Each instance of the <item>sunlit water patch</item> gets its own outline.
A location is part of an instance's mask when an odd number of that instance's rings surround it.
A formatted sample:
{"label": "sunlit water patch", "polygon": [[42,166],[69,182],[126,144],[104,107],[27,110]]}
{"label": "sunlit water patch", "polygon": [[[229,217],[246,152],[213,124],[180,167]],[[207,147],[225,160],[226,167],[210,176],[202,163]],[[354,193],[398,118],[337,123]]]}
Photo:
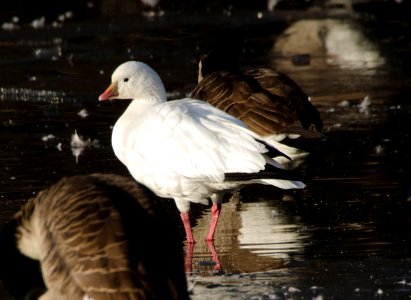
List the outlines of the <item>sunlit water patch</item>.
{"label": "sunlit water patch", "polygon": [[69,101],[74,99],[68,99],[67,93],[61,91],[41,90],[35,90],[28,88],[13,88],[15,87],[8,88],[2,87],[0,90],[0,100],[3,101],[7,100],[8,101],[20,101],[37,102],[60,103],[64,101]]}
{"label": "sunlit water patch", "polygon": [[240,235],[238,237],[241,249],[246,249],[260,256],[268,256],[279,259],[287,259],[285,260],[295,259],[304,252],[305,246],[309,243],[310,235],[301,231],[301,224],[292,221],[292,217],[288,216],[277,207],[272,207],[266,202],[259,202],[255,203],[246,203],[241,206],[240,215],[241,224],[239,231]]}

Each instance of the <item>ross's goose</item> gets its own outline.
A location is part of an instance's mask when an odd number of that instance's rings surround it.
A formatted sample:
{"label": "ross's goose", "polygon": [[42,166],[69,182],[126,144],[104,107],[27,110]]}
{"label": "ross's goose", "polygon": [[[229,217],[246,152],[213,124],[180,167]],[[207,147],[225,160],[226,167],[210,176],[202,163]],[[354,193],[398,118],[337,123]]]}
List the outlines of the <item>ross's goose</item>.
{"label": "ross's goose", "polygon": [[47,290],[39,299],[79,300],[91,299],[188,299],[187,287],[182,250],[175,233],[162,208],[161,200],[148,189],[136,183],[133,179],[111,174],[91,174],[64,178],[40,193],[25,204],[10,222],[5,225],[1,233],[1,262],[0,271],[3,281],[15,297],[23,297],[30,285],[35,283],[30,269],[39,270],[33,260],[39,260],[43,277]]}
{"label": "ross's goose", "polygon": [[128,107],[115,124],[112,134],[112,145],[116,156],[125,165],[136,180],[148,187],[161,197],[174,198],[184,225],[188,242],[194,242],[189,219],[190,202],[208,204],[208,200],[212,199],[212,221],[207,239],[212,241],[221,206],[223,192],[254,183],[273,185],[282,189],[298,189],[306,187],[303,183],[297,180],[270,157],[273,150],[278,156],[278,150],[265,144],[258,135],[247,129],[241,121],[203,101],[187,98],[167,102],[165,88],[158,74],[144,62],[129,61],[119,65],[112,75],[112,83],[99,97],[100,101],[111,99],[133,99]]}
{"label": "ross's goose", "polygon": [[319,139],[323,137],[322,132],[323,124],[317,109],[309,100],[307,96],[297,84],[285,74],[278,73],[268,68],[260,68],[241,70],[238,65],[237,57],[231,50],[231,46],[226,49],[215,49],[199,57],[197,64],[197,84],[191,94],[192,98],[203,100],[243,121],[249,128],[282,151],[295,161],[306,156],[307,152],[291,147],[279,142],[287,138],[293,139],[299,137]]}

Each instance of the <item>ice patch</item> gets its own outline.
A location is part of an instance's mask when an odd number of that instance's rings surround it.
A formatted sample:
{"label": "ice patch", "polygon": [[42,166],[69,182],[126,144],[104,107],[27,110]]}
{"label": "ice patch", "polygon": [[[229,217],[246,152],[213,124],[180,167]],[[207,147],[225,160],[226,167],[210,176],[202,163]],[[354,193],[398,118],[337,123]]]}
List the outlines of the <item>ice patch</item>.
{"label": "ice patch", "polygon": [[44,136],[43,135],[42,140],[43,142],[47,142],[56,138],[53,134],[49,134]]}
{"label": "ice patch", "polygon": [[8,31],[19,29],[19,25],[16,24],[12,22],[4,22],[2,25],[2,29]]}
{"label": "ice patch", "polygon": [[45,25],[45,18],[44,16],[38,19],[34,19],[31,23],[30,25],[34,28],[36,29],[41,28],[43,28]]}
{"label": "ice patch", "polygon": [[384,150],[383,146],[379,145],[375,146],[374,150],[376,154],[382,154]]}
{"label": "ice patch", "polygon": [[349,105],[349,101],[345,100],[341,101],[338,105],[338,106],[343,107],[348,107]]}
{"label": "ice patch", "polygon": [[369,107],[371,104],[371,98],[368,94],[358,106],[360,114],[361,113],[363,113],[367,115],[369,114]]}
{"label": "ice patch", "polygon": [[96,147],[100,146],[98,140],[91,140],[90,138],[86,139],[79,135],[75,129],[75,131],[72,135],[70,144],[73,156],[75,156],[76,160],[76,163],[78,163],[78,159],[81,154],[83,153],[86,148]]}
{"label": "ice patch", "polygon": [[79,111],[78,114],[80,117],[84,119],[88,117],[89,115],[88,111],[85,109],[83,109]]}

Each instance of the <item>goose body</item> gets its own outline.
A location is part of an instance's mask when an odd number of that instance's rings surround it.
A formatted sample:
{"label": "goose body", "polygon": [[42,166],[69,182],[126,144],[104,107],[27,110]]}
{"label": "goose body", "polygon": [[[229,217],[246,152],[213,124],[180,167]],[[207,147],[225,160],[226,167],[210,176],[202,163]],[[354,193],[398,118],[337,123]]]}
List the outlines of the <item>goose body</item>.
{"label": "goose body", "polygon": [[[213,219],[207,239],[212,241],[221,203],[222,193],[252,183],[269,184],[283,189],[304,188],[304,184],[294,178],[269,156],[270,151],[282,156],[275,148],[265,144],[259,136],[248,129],[241,121],[203,101],[187,98],[167,102],[164,86],[158,74],[149,66],[141,62],[129,61],[119,66],[112,75],[112,83],[106,91],[100,95],[99,100],[118,99],[133,99],[121,117],[117,121],[112,132],[112,145],[116,155],[127,167],[134,178],[154,191],[157,195],[175,200],[185,227],[188,242],[194,242],[189,221],[190,202],[207,204],[210,198],[213,202]],[[271,172],[260,173],[271,167]]]}
{"label": "goose body", "polygon": [[314,139],[323,138],[322,132],[323,124],[318,111],[309,100],[307,96],[297,84],[285,74],[278,73],[268,68],[261,68],[240,70],[234,56],[224,51],[212,51],[209,53],[201,56],[198,62],[198,82],[191,94],[192,98],[203,100],[243,121],[249,129],[263,137],[268,142],[274,145],[294,160],[305,157],[308,153],[280,142],[287,138],[292,139],[300,137]]}
{"label": "goose body", "polygon": [[[163,213],[157,197],[148,189],[127,178],[111,174],[93,174],[86,176],[76,176],[63,178],[27,202],[3,230],[2,243],[7,235],[12,241],[6,245],[15,247],[23,254],[33,260],[39,260],[46,291],[39,299],[71,300],[82,299],[188,299],[187,288],[181,249],[176,241],[175,233]],[[13,262],[4,261],[1,268],[8,264]],[[21,268],[19,272],[28,272]],[[159,234],[163,239],[158,239]]]}

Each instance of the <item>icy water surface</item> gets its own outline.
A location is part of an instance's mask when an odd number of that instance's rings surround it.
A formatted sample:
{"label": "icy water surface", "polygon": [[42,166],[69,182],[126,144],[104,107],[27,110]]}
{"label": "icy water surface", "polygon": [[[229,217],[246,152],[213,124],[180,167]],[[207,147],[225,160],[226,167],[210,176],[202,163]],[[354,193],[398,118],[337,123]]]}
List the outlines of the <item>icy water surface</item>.
{"label": "icy water surface", "polygon": [[[97,103],[98,95],[108,86],[112,70],[123,61],[133,59],[145,61],[155,68],[163,79],[171,98],[184,97],[196,83],[193,68],[196,56],[215,32],[231,34],[241,29],[244,40],[241,62],[245,66],[268,65],[288,74],[300,84],[320,111],[329,140],[316,150],[302,169],[307,186],[306,190],[286,193],[270,187],[248,187],[225,201],[214,245],[204,242],[210,219],[209,208],[193,206],[194,235],[198,241],[186,262],[193,299],[408,299],[411,295],[411,226],[410,133],[410,24],[393,2],[382,10],[375,10],[376,3],[350,10],[325,10],[323,6],[302,10],[243,10],[218,6],[192,12],[178,9],[141,14],[135,9],[109,13],[113,8],[108,0],[86,15],[87,9],[75,10],[59,19],[60,11],[33,28],[31,21],[41,15],[27,15],[18,22],[0,30],[0,224],[5,223],[26,199],[63,176],[96,172],[111,172],[128,175],[127,169],[114,157],[110,143],[111,127],[129,102]],[[179,218],[171,200],[166,204],[172,217]],[[1,291],[0,299],[10,299],[6,292]],[[83,142],[72,144],[74,134]],[[189,252],[183,241],[183,230],[181,226],[182,247]]]}

